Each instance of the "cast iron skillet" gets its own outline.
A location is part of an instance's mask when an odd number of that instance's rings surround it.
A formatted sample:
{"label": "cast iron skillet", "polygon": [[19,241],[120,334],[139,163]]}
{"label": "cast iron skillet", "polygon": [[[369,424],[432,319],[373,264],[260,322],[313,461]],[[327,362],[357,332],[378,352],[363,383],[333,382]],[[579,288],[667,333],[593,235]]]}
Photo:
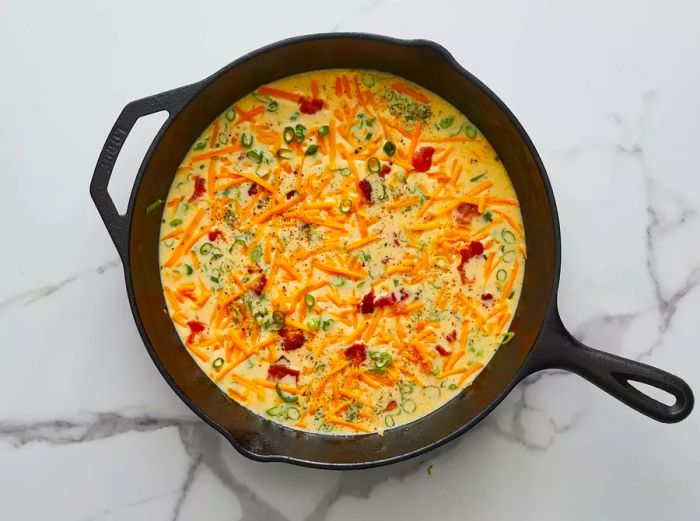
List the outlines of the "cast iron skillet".
{"label": "cast iron skillet", "polygon": [[[694,400],[691,389],[683,380],[659,369],[584,346],[566,331],[557,312],[557,289],[560,266],[560,237],[555,203],[545,169],[526,132],[502,101],[475,77],[461,67],[444,48],[427,40],[408,41],[366,34],[336,33],[293,38],[253,51],[200,82],[129,103],[120,114],[100,154],[91,183],[91,194],[124,264],[127,291],[136,324],[153,361],[172,388],[193,411],[224,435],[241,454],[259,461],[280,461],[313,467],[337,469],[370,467],[396,462],[429,451],[466,432],[488,414],[522,378],[546,368],[561,368],[578,374],[636,410],[656,420],[669,423],[681,421],[691,412]],[[326,68],[361,68],[387,71],[413,81],[440,95],[466,114],[490,140],[510,175],[522,207],[528,250],[523,290],[511,328],[517,336],[500,350],[472,386],[440,409],[408,425],[387,431],[385,435],[333,436],[298,432],[261,418],[226,397],[197,366],[183,347],[167,313],[160,281],[158,255],[160,210],[147,214],[145,208],[156,199],[165,199],[175,171],[194,140],[217,115],[239,98],[263,84],[295,73]],[[134,124],[140,117],[164,110],[170,115],[151,145],[140,167],[125,216],[118,213],[106,189],[119,151]],[[637,390],[629,381],[642,382],[671,393],[677,401],[668,406]]]}

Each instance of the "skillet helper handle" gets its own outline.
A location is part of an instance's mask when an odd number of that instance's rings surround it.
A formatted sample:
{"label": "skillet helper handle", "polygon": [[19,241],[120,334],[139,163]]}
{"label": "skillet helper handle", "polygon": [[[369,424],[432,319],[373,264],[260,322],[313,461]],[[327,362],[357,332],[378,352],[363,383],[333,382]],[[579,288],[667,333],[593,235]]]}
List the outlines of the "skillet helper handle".
{"label": "skillet helper handle", "polygon": [[128,135],[139,118],[164,110],[168,112],[169,116],[163,126],[167,125],[192,96],[198,85],[193,84],[137,100],[126,105],[118,117],[107,138],[98,158],[91,182],[90,189],[91,196],[114,243],[120,257],[124,260],[127,255],[129,212],[125,215],[120,215],[107,189],[117,158]]}
{"label": "skillet helper handle", "polygon": [[[533,360],[528,372],[533,372],[543,369],[556,368],[574,372],[629,406],[651,418],[663,423],[676,423],[686,418],[693,409],[694,399],[692,390],[684,380],[667,372],[640,362],[624,358],[588,347],[577,340],[570,334],[557,314],[546,328],[546,332],[542,340],[542,353]],[[677,400],[671,405],[664,404],[635,388],[630,382],[637,382],[649,385],[669,393]]]}

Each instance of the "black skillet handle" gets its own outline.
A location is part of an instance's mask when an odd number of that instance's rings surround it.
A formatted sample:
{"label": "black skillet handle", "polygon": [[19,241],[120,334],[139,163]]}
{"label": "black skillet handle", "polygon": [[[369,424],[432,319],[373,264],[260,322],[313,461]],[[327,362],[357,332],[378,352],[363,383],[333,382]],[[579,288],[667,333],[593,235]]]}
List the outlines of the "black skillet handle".
{"label": "black skillet handle", "polygon": [[100,154],[94,171],[90,186],[91,196],[122,259],[126,259],[127,251],[129,215],[120,215],[117,210],[107,190],[108,185],[116,160],[127,137],[138,119],[144,116],[165,110],[169,113],[169,117],[164,126],[173,118],[192,96],[199,84],[193,84],[134,101],[125,106],[117,119],[108,136]]}
{"label": "black skillet handle", "polygon": [[[556,368],[574,372],[634,409],[658,421],[666,423],[676,423],[686,418],[693,409],[694,401],[693,392],[686,382],[676,376],[662,370],[642,363],[590,348],[575,339],[565,328],[556,310],[553,317],[548,320],[532,359],[528,361],[527,374],[543,369]],[[645,394],[632,386],[629,382],[640,382],[667,392],[675,397],[676,401],[673,405],[667,405]]]}

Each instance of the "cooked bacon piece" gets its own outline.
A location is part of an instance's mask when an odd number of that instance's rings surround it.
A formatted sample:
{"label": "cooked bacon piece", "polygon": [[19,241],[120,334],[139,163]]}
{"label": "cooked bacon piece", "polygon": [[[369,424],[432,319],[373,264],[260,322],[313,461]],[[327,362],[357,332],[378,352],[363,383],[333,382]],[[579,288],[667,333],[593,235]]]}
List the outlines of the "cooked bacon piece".
{"label": "cooked bacon piece", "polygon": [[268,371],[268,380],[278,381],[286,376],[293,376],[297,381],[299,376],[300,371],[291,368],[285,365],[274,364],[269,366]]}
{"label": "cooked bacon piece", "polygon": [[446,335],[446,340],[451,343],[455,341],[457,337],[457,333],[456,330],[453,330],[453,331]]}
{"label": "cooked bacon piece", "polygon": [[256,295],[260,296],[263,292],[267,282],[267,278],[265,274],[263,273],[262,273],[260,278],[257,282],[253,290]]}
{"label": "cooked bacon piece", "polygon": [[316,98],[303,97],[299,100],[300,108],[300,112],[304,114],[314,114],[323,108],[323,100]]}
{"label": "cooked bacon piece", "polygon": [[194,176],[194,187],[193,192],[189,199],[190,202],[197,200],[203,196],[206,192],[205,185],[205,180],[200,176]]}
{"label": "cooked bacon piece", "polygon": [[306,340],[302,330],[296,329],[292,329],[285,327],[279,330],[279,334],[283,339],[283,344],[282,349],[285,351],[290,351],[298,349],[302,347]]}
{"label": "cooked bacon piece", "polygon": [[366,345],[359,342],[357,342],[345,349],[344,353],[345,357],[349,359],[353,365],[359,365],[365,360],[366,356]]}
{"label": "cooked bacon piece", "polygon": [[397,402],[393,400],[387,404],[387,405],[385,409],[387,412],[395,410],[398,406]]}
{"label": "cooked bacon piece", "polygon": [[470,203],[463,202],[458,205],[455,214],[455,221],[459,224],[465,225],[469,223],[473,217],[480,215],[478,210],[478,206]]}
{"label": "cooked bacon piece", "polygon": [[483,254],[484,248],[482,243],[477,241],[471,241],[468,247],[460,250],[461,260],[458,269],[462,283],[467,283],[467,278],[464,272],[464,265],[472,258]]}
{"label": "cooked bacon piece", "polygon": [[213,242],[220,238],[224,239],[224,235],[222,231],[218,230],[213,230],[208,232],[208,236],[209,240]]}
{"label": "cooked bacon piece", "polygon": [[192,343],[194,340],[196,335],[201,332],[205,330],[205,324],[194,320],[189,322],[188,320],[187,325],[190,330],[190,334],[187,339],[187,343]]}
{"label": "cooked bacon piece", "polygon": [[446,356],[450,355],[450,352],[446,350],[446,349],[439,345],[436,345],[435,348],[441,356]]}
{"label": "cooked bacon piece", "polygon": [[417,172],[427,172],[430,168],[432,164],[432,158],[435,151],[434,147],[422,147],[415,152],[412,159],[412,164],[414,168]]}
{"label": "cooked bacon piece", "polygon": [[367,202],[372,203],[372,187],[370,183],[366,179],[362,179],[364,180],[359,181],[358,185],[363,197],[364,197]]}
{"label": "cooked bacon piece", "polygon": [[374,291],[373,289],[363,297],[361,302],[359,306],[361,313],[366,314],[374,312]]}

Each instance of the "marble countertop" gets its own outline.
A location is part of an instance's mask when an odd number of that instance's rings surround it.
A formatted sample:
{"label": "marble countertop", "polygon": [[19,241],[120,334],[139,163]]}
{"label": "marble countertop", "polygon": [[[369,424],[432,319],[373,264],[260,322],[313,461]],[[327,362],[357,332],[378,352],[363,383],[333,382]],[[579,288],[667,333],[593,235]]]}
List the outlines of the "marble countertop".
{"label": "marble countertop", "polygon": [[[151,363],[132,320],[118,256],[87,193],[97,154],[120,109],[131,100],[199,80],[244,53],[287,36],[326,31],[364,31],[439,41],[507,103],[528,131],[548,168],[560,211],[563,259],[559,301],[563,320],[576,337],[593,346],[650,363],[682,376],[698,391],[700,387],[700,347],[696,338],[700,305],[700,181],[696,157],[700,135],[700,40],[697,35],[700,5],[689,2],[543,2],[479,2],[419,1],[315,2],[96,2],[78,0],[71,2],[4,2],[0,8],[0,158],[3,200],[2,265],[5,275],[0,292],[0,346],[5,368],[0,387],[0,518],[4,521],[230,520],[479,519],[565,519],[696,520],[700,518],[700,412],[677,425],[661,425],[631,410],[573,374],[545,372],[519,385],[487,419],[459,440],[420,458],[384,468],[351,472],[322,471],[245,460],[178,400]],[[143,152],[160,121],[149,120],[129,139],[111,192],[124,202]]]}

